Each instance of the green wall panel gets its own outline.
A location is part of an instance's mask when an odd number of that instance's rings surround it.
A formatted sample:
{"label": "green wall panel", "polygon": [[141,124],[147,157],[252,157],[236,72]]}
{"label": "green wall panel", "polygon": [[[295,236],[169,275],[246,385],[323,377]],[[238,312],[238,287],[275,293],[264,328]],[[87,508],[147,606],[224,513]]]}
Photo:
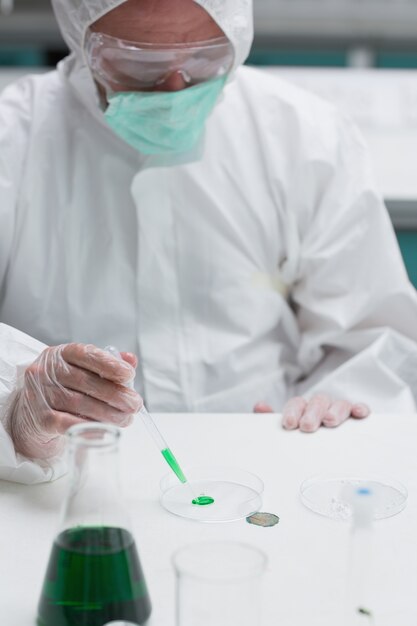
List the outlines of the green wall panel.
{"label": "green wall panel", "polygon": [[256,65],[305,66],[315,67],[317,66],[328,67],[342,67],[346,66],[346,55],[344,51],[295,49],[269,50],[264,50],[255,48],[251,53],[247,64]]}
{"label": "green wall panel", "polygon": [[399,69],[406,68],[417,68],[417,51],[412,52],[381,52],[377,54],[376,59],[376,66],[380,68],[394,68]]}
{"label": "green wall panel", "polygon": [[[256,65],[302,66],[307,67],[346,67],[347,63],[347,49],[334,50],[330,49],[286,48],[275,48],[265,49],[255,46],[252,51],[247,64]],[[376,52],[375,62],[375,66],[379,68],[396,68],[398,69],[417,68],[417,50],[407,51],[395,51],[381,50]]]}
{"label": "green wall panel", "polygon": [[10,49],[6,48],[0,48],[0,66],[9,66],[7,67],[20,66],[28,67],[37,66],[41,66],[45,65],[46,59],[45,53],[40,50],[34,49],[26,49],[14,48]]}
{"label": "green wall panel", "polygon": [[[308,67],[345,67],[347,63],[347,48],[334,49],[325,47],[298,47],[279,45],[264,48],[255,44],[247,63],[254,65],[301,66]],[[46,50],[34,48],[0,47],[0,66],[42,66],[46,64],[47,60]],[[417,48],[410,51],[380,50],[376,52],[376,66],[382,68],[417,68]]]}
{"label": "green wall panel", "polygon": [[410,279],[417,289],[417,231],[397,231],[397,236]]}

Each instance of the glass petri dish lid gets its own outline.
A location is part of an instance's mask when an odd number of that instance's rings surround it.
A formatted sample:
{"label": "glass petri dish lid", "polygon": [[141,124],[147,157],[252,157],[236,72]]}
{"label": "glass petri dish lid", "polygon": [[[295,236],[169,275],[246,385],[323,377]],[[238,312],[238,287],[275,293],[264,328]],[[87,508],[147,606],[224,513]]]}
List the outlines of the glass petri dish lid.
{"label": "glass petri dish lid", "polygon": [[[254,474],[241,469],[226,467],[199,467],[187,470],[186,474],[188,481],[185,485],[181,483],[173,473],[165,474],[160,483],[161,496],[160,501],[164,509],[178,516],[201,522],[226,522],[239,520],[259,511],[262,505],[262,496],[264,485],[261,479]],[[211,504],[202,506],[191,503],[194,498],[207,495],[215,501]]]}
{"label": "glass petri dish lid", "polygon": [[300,497],[302,502],[307,508],[316,513],[336,520],[349,520],[352,515],[352,504],[354,493],[363,490],[373,494],[373,519],[378,520],[394,516],[403,510],[406,506],[408,495],[406,487],[401,483],[388,477],[376,475],[365,475],[361,476],[351,475],[318,475],[304,480],[300,486]]}

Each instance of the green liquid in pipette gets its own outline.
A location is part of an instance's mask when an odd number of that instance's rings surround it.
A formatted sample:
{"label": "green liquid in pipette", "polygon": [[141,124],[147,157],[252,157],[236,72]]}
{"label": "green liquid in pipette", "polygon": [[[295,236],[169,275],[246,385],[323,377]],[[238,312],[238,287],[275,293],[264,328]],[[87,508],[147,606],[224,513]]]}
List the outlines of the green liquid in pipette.
{"label": "green liquid in pipette", "polygon": [[174,472],[178,478],[182,483],[186,483],[187,480],[172,451],[168,448],[161,451],[164,458]]}
{"label": "green liquid in pipette", "polygon": [[[183,484],[187,482],[187,480],[172,451],[168,448],[161,451],[164,458],[174,472],[178,478]],[[214,499],[209,496],[200,496],[192,500],[192,504],[200,506],[206,506],[214,503]]]}

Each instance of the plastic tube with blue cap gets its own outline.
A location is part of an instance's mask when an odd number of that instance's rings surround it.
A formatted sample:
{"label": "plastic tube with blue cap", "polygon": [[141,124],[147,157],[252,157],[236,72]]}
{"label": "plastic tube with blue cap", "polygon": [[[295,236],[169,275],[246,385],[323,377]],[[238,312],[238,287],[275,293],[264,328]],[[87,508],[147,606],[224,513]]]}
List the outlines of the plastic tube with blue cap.
{"label": "plastic tube with blue cap", "polygon": [[350,548],[348,572],[347,591],[346,626],[359,626],[374,625],[374,616],[371,607],[371,600],[370,587],[374,538],[373,525],[375,502],[375,495],[371,487],[362,487],[353,490],[350,499],[350,504],[352,512],[352,520],[350,532]]}

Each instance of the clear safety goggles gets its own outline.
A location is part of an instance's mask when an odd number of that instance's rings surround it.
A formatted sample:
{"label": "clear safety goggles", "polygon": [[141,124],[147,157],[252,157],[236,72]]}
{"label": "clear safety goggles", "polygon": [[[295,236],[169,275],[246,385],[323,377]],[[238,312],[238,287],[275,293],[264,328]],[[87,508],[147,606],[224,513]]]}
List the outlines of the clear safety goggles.
{"label": "clear safety goggles", "polygon": [[187,86],[191,86],[226,75],[232,69],[234,58],[234,48],[226,36],[198,43],[176,44],[135,43],[88,30],[86,38],[86,58],[95,79],[108,91],[146,91],[162,86],[169,76],[176,72],[180,73]]}

